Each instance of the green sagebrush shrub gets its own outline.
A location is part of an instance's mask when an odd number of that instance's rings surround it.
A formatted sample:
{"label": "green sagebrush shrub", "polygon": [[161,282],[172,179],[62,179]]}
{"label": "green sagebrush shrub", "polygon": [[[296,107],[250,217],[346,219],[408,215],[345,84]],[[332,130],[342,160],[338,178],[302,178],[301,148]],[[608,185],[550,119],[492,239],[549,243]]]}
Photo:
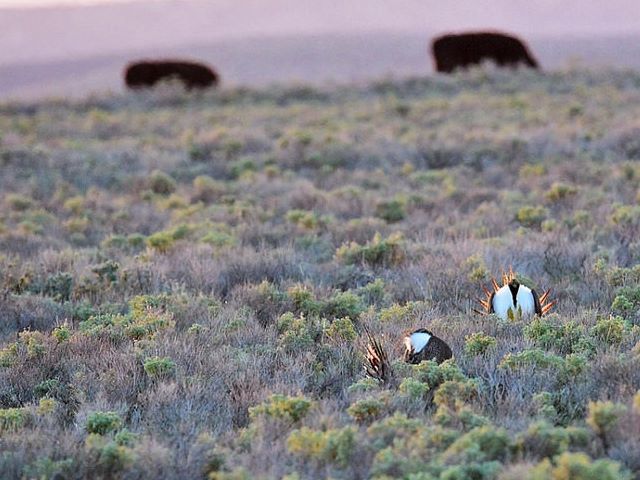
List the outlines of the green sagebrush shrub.
{"label": "green sagebrush shrub", "polygon": [[49,398],[40,398],[36,411],[39,415],[44,416],[48,415],[54,412],[57,406],[56,400]]}
{"label": "green sagebrush shrub", "polygon": [[[289,298],[293,303],[293,304],[298,311],[306,315],[319,315],[323,308],[322,304],[315,296],[312,290],[306,286],[301,284],[295,284],[286,291]],[[277,298],[274,293],[271,298]]]}
{"label": "green sagebrush shrub", "polygon": [[536,227],[539,228],[543,221],[547,218],[548,214],[547,209],[541,206],[524,206],[519,209],[516,215],[516,219],[521,225],[525,227],[532,228]]}
{"label": "green sagebrush shrub", "polygon": [[14,432],[19,430],[25,426],[31,420],[31,412],[26,408],[8,408],[4,409],[0,409],[0,434],[7,432]]}
{"label": "green sagebrush shrub", "polygon": [[117,273],[120,267],[119,263],[112,260],[106,260],[100,264],[94,265],[90,270],[97,275],[100,281],[107,283],[113,283],[117,281]]}
{"label": "green sagebrush shrub", "polygon": [[431,388],[435,388],[447,381],[465,381],[467,378],[458,365],[456,364],[454,359],[450,359],[440,364],[432,360],[424,361],[417,365],[411,365],[410,377],[425,383]]}
{"label": "green sagebrush shrub", "polygon": [[109,411],[105,412],[97,411],[99,412],[94,412],[87,417],[85,428],[88,433],[103,435],[119,430],[121,427],[123,422],[120,416],[117,412]]}
{"label": "green sagebrush shrub", "polygon": [[575,195],[577,193],[577,189],[570,185],[560,182],[554,182],[549,189],[544,194],[545,199],[551,202],[558,202],[565,199]]}
{"label": "green sagebrush shrub", "polygon": [[176,368],[176,363],[171,358],[155,356],[145,360],[143,366],[145,371],[149,377],[156,378],[165,378],[174,375]]}
{"label": "green sagebrush shrub", "polygon": [[396,439],[405,438],[409,438],[421,432],[426,424],[420,419],[410,418],[405,414],[397,412],[392,415],[384,417],[372,423],[367,429],[367,436],[371,442],[372,446],[377,450],[390,446]]}
{"label": "green sagebrush shrub", "polygon": [[232,177],[236,179],[256,171],[258,170],[256,163],[252,159],[247,157],[248,158],[243,158],[233,162],[230,165],[230,173]]}
{"label": "green sagebrush shrub", "polygon": [[365,310],[362,300],[358,295],[350,291],[346,291],[342,292],[338,291],[333,294],[325,303],[322,309],[322,313],[329,318],[349,317],[355,319]]}
{"label": "green sagebrush shrub", "polygon": [[165,306],[168,301],[168,297],[164,295],[140,295],[132,298],[129,303],[129,312],[125,314],[119,314],[107,313],[92,315],[86,320],[80,322],[79,328],[82,333],[90,335],[105,335],[115,340],[125,338],[136,340],[151,338],[158,332],[176,327],[172,312],[167,312]]}
{"label": "green sagebrush shrub", "polygon": [[134,464],[136,456],[133,450],[127,446],[118,444],[115,440],[110,440],[100,434],[89,434],[85,442],[85,449],[89,455],[93,457],[95,463],[93,468],[93,472],[105,478],[116,478],[122,472]]}
{"label": "green sagebrush shrub", "polygon": [[72,478],[73,473],[74,461],[72,458],[67,458],[56,460],[54,460],[48,457],[42,457],[24,467],[24,473],[27,478],[42,479],[50,479],[57,478],[61,475],[65,478]]}
{"label": "green sagebrush shrub", "polygon": [[65,324],[55,328],[52,332],[52,336],[55,338],[58,343],[62,343],[68,341],[71,337],[72,333],[68,325]]}
{"label": "green sagebrush shrub", "polygon": [[594,431],[598,435],[606,442],[606,439],[617,426],[621,418],[627,411],[627,406],[609,401],[590,401],[588,404],[586,422]]}
{"label": "green sagebrush shrub", "polygon": [[146,241],[147,245],[157,251],[163,253],[168,251],[174,244],[175,240],[170,232],[158,232],[149,236]]}
{"label": "green sagebrush shrub", "polygon": [[554,373],[558,385],[562,385],[574,382],[578,377],[586,371],[587,365],[587,358],[581,354],[569,354],[563,357],[537,348],[527,349],[517,353],[507,353],[503,358],[499,364],[499,368],[513,372],[530,369],[537,371],[546,370]]}
{"label": "green sagebrush shrub", "polygon": [[346,468],[354,456],[356,443],[356,430],[350,426],[339,429],[331,429],[324,431],[318,431],[305,427],[292,431],[287,440],[287,450],[294,455],[299,456],[307,460],[312,460],[319,463],[333,464],[340,468]]}
{"label": "green sagebrush shrub", "polygon": [[480,282],[488,280],[490,277],[490,273],[484,260],[480,254],[474,254],[467,258],[464,262],[462,266],[466,270],[468,279],[473,282]]}
{"label": "green sagebrush shrub", "polygon": [[591,329],[591,335],[596,339],[606,344],[611,345],[620,344],[625,338],[629,331],[629,324],[621,317],[609,316],[611,317],[600,319]]}
{"label": "green sagebrush shrub", "polygon": [[620,464],[614,461],[606,459],[593,460],[587,455],[583,453],[576,453],[564,452],[552,461],[545,459],[537,465],[526,470],[523,480],[631,480],[632,476],[629,472],[623,469]]}
{"label": "green sagebrush shrub", "polygon": [[177,186],[175,180],[169,175],[159,170],[153,170],[150,174],[148,179],[149,187],[154,193],[162,195],[168,195],[172,193],[176,190]]}
{"label": "green sagebrush shrub", "polygon": [[58,272],[47,277],[42,293],[47,296],[51,297],[58,302],[68,301],[70,299],[73,287],[74,280],[71,274],[67,272]]}
{"label": "green sagebrush shrub", "polygon": [[471,478],[481,480],[489,480],[495,478],[502,468],[502,464],[497,461],[488,461],[484,462],[469,462],[461,465],[457,465],[446,467],[441,473],[439,478],[442,480],[466,480]]}
{"label": "green sagebrush shrub", "polygon": [[629,287],[635,290],[635,284],[640,284],[640,264],[632,267],[616,267],[607,268],[607,261],[603,258],[599,258],[594,265],[594,270],[605,277],[608,284],[614,287]]}
{"label": "green sagebrush shrub", "polygon": [[636,323],[640,315],[640,286],[626,286],[619,288],[611,306],[613,312],[632,322]]}
{"label": "green sagebrush shrub", "polygon": [[233,234],[220,230],[213,230],[208,232],[200,238],[200,242],[219,248],[231,246],[236,245],[237,239]]}
{"label": "green sagebrush shrub", "polygon": [[23,212],[33,207],[34,203],[33,199],[27,196],[15,193],[10,193],[5,196],[5,201],[8,206],[13,210],[19,212]]}
{"label": "green sagebrush shrub", "polygon": [[[287,290],[287,295],[293,304],[296,310],[305,315],[310,316],[323,316],[330,319],[334,318],[349,317],[355,320],[365,310],[365,306],[360,296],[352,291],[335,291],[332,296],[325,300],[318,299],[310,288],[302,284],[298,284],[291,287]],[[272,294],[271,298],[278,298]]]}
{"label": "green sagebrush shrub", "polygon": [[402,305],[395,303],[388,307],[380,309],[378,313],[378,317],[381,322],[390,323],[400,323],[408,321],[419,312],[427,307],[426,302],[414,301]]}
{"label": "green sagebrush shrub", "polygon": [[637,224],[640,220],[640,206],[634,205],[627,205],[615,204],[613,207],[613,211],[610,218],[613,224],[621,227],[630,226]]}
{"label": "green sagebrush shrub", "polygon": [[349,317],[345,317],[341,318],[338,318],[334,320],[325,328],[324,333],[330,338],[336,341],[351,343],[355,341],[357,337],[357,333],[353,324],[353,323]]}
{"label": "green sagebrush shrub", "polygon": [[43,356],[47,350],[47,337],[42,332],[25,330],[19,333],[18,346],[26,350],[27,357],[31,359]]}
{"label": "green sagebrush shrub", "polygon": [[465,354],[472,356],[481,356],[494,349],[497,345],[497,340],[493,337],[485,334],[481,332],[477,332],[466,336],[464,348]]}
{"label": "green sagebrush shrub", "polygon": [[403,379],[398,388],[399,392],[413,400],[418,400],[423,399],[426,395],[431,389],[429,385],[416,379],[410,377]]}
{"label": "green sagebrush shrub", "polygon": [[507,353],[500,362],[500,367],[511,370],[516,370],[520,368],[533,367],[537,369],[558,368],[562,363],[562,358],[559,356],[537,348],[532,349],[528,349],[515,353]]}
{"label": "green sagebrush shrub", "polygon": [[347,412],[357,423],[366,423],[374,420],[380,416],[386,408],[385,404],[382,400],[375,398],[364,398],[366,399],[359,400],[351,404],[347,410]]}
{"label": "green sagebrush shrub", "polygon": [[317,228],[321,223],[321,219],[315,212],[302,210],[298,209],[294,209],[287,212],[286,217],[287,221],[300,227],[309,230],[313,230]]}
{"label": "green sagebrush shrub", "polygon": [[207,203],[210,203],[221,196],[226,192],[226,188],[225,183],[218,181],[207,175],[199,175],[193,181],[193,200],[200,201]]}
{"label": "green sagebrush shrub", "polygon": [[442,457],[443,460],[450,463],[460,463],[494,461],[504,461],[509,455],[511,446],[511,442],[507,432],[503,429],[488,425],[474,428],[457,439],[443,452]]}
{"label": "green sagebrush shrub", "polygon": [[578,427],[567,427],[555,426],[544,420],[540,420],[530,424],[527,429],[516,436],[516,450],[521,454],[542,459],[547,457],[551,458],[567,451],[571,446],[580,447],[585,447],[589,441],[589,433],[586,429]]}
{"label": "green sagebrush shrub", "polygon": [[288,420],[292,422],[297,422],[303,418],[314,404],[313,402],[301,396],[294,397],[278,394],[272,394],[269,398],[259,405],[249,408],[249,414],[252,419],[263,417]]}
{"label": "green sagebrush shrub", "polygon": [[397,199],[393,200],[379,202],[376,207],[375,215],[389,223],[394,223],[402,220],[407,216],[406,207],[406,202]]}
{"label": "green sagebrush shrub", "polygon": [[0,350],[0,367],[11,367],[21,358],[34,359],[38,357],[42,357],[47,351],[47,345],[45,344],[47,340],[46,336],[42,332],[25,330],[19,333],[17,341],[10,344],[5,348]]}
{"label": "green sagebrush shrub", "polygon": [[279,333],[278,342],[278,346],[286,352],[291,353],[308,350],[312,348],[317,342],[322,331],[320,323],[317,318],[311,317],[297,316],[290,312],[288,312],[280,316],[277,323],[277,328]]}
{"label": "green sagebrush shrub", "polygon": [[[223,471],[218,471],[210,472],[208,476],[208,480],[251,480],[255,477],[243,468],[239,468],[229,472]],[[284,476],[282,480],[286,480]]]}
{"label": "green sagebrush shrub", "polygon": [[535,345],[547,350],[555,350],[562,354],[575,353],[584,353],[589,354],[593,352],[595,348],[592,341],[586,334],[584,327],[574,321],[562,321],[558,315],[553,314],[543,317],[534,317],[529,324],[524,327],[523,332],[525,337],[533,341]]}
{"label": "green sagebrush shrub", "polygon": [[427,479],[494,479],[502,468],[502,460],[508,458],[511,448],[510,441],[504,430],[491,426],[475,428],[462,435],[457,431],[436,426],[423,426],[409,435],[402,434],[385,447],[378,450],[374,457],[370,473],[375,478],[384,478],[388,476],[394,478]]}
{"label": "green sagebrush shrub", "polygon": [[346,264],[357,264],[361,263],[373,266],[392,266],[402,264],[406,258],[406,247],[404,237],[401,233],[395,233],[384,239],[379,233],[376,233],[372,240],[364,245],[353,242],[343,245],[336,250],[336,258]]}

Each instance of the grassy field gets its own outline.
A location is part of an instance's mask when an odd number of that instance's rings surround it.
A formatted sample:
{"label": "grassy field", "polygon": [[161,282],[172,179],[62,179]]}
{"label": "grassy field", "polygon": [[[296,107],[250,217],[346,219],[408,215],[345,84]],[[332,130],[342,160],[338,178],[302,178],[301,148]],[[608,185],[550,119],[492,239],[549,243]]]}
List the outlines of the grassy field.
{"label": "grassy field", "polygon": [[[640,479],[640,73],[624,71],[541,73],[476,70],[463,75],[330,88],[278,87],[267,90],[229,90],[188,96],[171,89],[134,95],[0,105],[0,474],[3,479],[157,478],[176,479],[312,478],[509,479]],[[363,376],[364,326],[382,337],[391,358],[400,358],[404,332],[424,326],[449,343],[456,358],[441,365],[393,363],[397,379],[388,389]],[[524,282],[541,290],[551,287],[558,304],[551,315],[526,321],[506,321],[472,312],[485,284],[512,266]]]}

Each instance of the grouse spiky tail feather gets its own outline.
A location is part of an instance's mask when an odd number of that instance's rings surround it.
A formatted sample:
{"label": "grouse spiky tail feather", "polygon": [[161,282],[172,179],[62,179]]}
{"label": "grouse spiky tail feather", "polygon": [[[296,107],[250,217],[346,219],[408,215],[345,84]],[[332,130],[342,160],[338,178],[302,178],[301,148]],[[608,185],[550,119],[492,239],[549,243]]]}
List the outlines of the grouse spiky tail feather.
{"label": "grouse spiky tail feather", "polygon": [[390,382],[392,374],[391,367],[386,353],[380,341],[372,335],[368,328],[365,325],[364,330],[367,336],[366,357],[365,372],[367,376],[385,384]]}

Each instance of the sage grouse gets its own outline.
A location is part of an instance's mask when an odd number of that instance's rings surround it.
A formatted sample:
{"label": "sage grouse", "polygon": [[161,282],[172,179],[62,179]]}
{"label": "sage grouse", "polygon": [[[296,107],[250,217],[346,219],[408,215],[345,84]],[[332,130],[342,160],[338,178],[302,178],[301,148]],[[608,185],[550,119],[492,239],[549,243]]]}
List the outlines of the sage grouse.
{"label": "sage grouse", "polygon": [[415,331],[405,337],[404,340],[405,349],[404,356],[404,361],[413,364],[418,364],[424,360],[431,360],[435,361],[439,364],[452,357],[452,352],[448,344],[428,330],[423,328]]}
{"label": "sage grouse", "polygon": [[[418,364],[422,361],[427,360],[433,360],[439,364],[452,357],[452,352],[449,346],[441,339],[437,337],[431,332],[425,329],[418,329],[405,337],[404,340],[405,351],[403,357],[405,362],[413,364]],[[368,339],[368,343],[366,349],[366,354],[367,364],[365,364],[365,371],[367,376],[383,383],[390,383],[393,377],[393,372],[387,355],[380,341],[376,338],[365,328]]]}
{"label": "sage grouse", "polygon": [[550,289],[547,290],[540,296],[532,289],[522,284],[518,281],[514,273],[511,269],[509,273],[503,274],[503,284],[501,287],[494,278],[492,281],[493,291],[483,287],[486,295],[484,299],[480,299],[479,302],[482,307],[480,313],[487,314],[495,314],[504,320],[511,320],[528,318],[534,315],[542,316],[549,312],[556,302],[549,300]]}

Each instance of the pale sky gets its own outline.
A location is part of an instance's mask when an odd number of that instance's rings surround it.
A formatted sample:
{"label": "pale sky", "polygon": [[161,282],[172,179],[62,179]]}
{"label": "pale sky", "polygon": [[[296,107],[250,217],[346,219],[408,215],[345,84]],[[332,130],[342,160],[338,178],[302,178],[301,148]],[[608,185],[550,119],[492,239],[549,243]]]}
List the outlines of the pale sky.
{"label": "pale sky", "polygon": [[40,6],[65,5],[82,5],[104,3],[114,3],[117,1],[132,1],[130,0],[0,0],[0,7],[17,7]]}

